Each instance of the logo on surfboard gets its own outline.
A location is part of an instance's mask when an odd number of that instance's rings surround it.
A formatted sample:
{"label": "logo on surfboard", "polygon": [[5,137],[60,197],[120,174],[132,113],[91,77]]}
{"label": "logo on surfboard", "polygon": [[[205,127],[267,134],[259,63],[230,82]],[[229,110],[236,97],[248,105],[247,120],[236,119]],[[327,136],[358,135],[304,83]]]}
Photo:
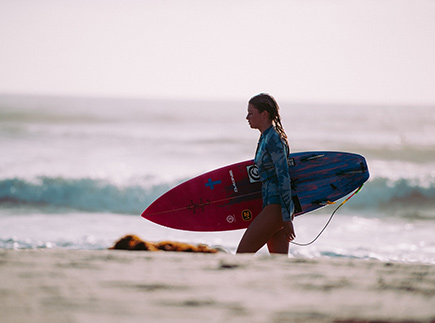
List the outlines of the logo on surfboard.
{"label": "logo on surfboard", "polygon": [[251,166],[247,166],[247,171],[250,182],[251,183],[255,183],[260,181],[260,177],[258,169],[259,168],[255,165],[249,165]]}
{"label": "logo on surfboard", "polygon": [[205,186],[211,188],[209,189],[214,190],[214,187],[217,185],[222,183],[222,181],[220,180],[214,181],[213,182],[211,178],[209,178],[207,184],[206,182]]}
{"label": "logo on surfboard", "polygon": [[252,218],[252,212],[248,209],[244,209],[246,210],[243,210],[241,214],[244,221],[250,221]]}
{"label": "logo on surfboard", "polygon": [[233,216],[235,215],[228,215],[226,219],[229,224],[230,222],[230,224],[236,221],[235,217]]}

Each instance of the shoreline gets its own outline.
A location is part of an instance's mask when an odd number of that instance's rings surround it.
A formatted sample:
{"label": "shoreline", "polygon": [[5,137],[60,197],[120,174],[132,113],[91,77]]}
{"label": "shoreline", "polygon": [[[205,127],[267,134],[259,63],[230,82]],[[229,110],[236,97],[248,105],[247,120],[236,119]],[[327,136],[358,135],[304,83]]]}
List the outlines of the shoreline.
{"label": "shoreline", "polygon": [[138,322],[372,322],[435,322],[435,265],[383,262],[374,260],[289,258],[282,256],[245,255],[237,256],[225,253],[209,254],[107,250],[67,250],[63,249],[11,250],[2,249],[0,253],[1,300],[0,307],[2,322]]}

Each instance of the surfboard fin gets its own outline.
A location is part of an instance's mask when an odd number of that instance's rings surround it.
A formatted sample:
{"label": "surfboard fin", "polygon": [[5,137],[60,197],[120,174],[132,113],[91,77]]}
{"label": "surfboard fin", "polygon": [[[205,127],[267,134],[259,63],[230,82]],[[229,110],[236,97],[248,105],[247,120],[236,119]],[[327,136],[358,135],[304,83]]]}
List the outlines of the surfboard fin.
{"label": "surfboard fin", "polygon": [[294,214],[302,213],[303,211],[299,198],[297,195],[292,195],[292,200],[294,204],[295,209],[294,210]]}

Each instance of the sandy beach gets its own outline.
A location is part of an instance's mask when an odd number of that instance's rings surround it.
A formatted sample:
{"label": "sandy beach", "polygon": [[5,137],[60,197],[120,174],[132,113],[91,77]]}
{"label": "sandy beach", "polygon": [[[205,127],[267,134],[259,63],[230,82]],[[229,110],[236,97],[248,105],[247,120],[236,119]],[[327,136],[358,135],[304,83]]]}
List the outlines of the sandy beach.
{"label": "sandy beach", "polygon": [[418,264],[387,263],[371,260],[337,259],[308,259],[249,255],[237,256],[225,253],[207,254],[105,250],[76,250],[47,249],[43,250],[0,250],[0,310],[2,323],[23,322],[364,322],[435,322],[435,266]]}

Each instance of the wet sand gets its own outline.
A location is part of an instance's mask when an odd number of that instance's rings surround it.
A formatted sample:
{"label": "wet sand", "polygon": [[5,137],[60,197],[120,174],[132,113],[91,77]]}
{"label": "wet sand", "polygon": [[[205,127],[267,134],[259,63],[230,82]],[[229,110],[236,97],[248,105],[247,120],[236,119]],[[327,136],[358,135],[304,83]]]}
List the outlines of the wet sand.
{"label": "wet sand", "polygon": [[339,259],[307,259],[250,255],[236,256],[224,253],[210,254],[105,250],[89,251],[53,249],[36,250],[0,250],[0,319],[1,323],[18,322],[226,322],[435,322],[435,266],[420,264],[387,263],[371,260]]}

